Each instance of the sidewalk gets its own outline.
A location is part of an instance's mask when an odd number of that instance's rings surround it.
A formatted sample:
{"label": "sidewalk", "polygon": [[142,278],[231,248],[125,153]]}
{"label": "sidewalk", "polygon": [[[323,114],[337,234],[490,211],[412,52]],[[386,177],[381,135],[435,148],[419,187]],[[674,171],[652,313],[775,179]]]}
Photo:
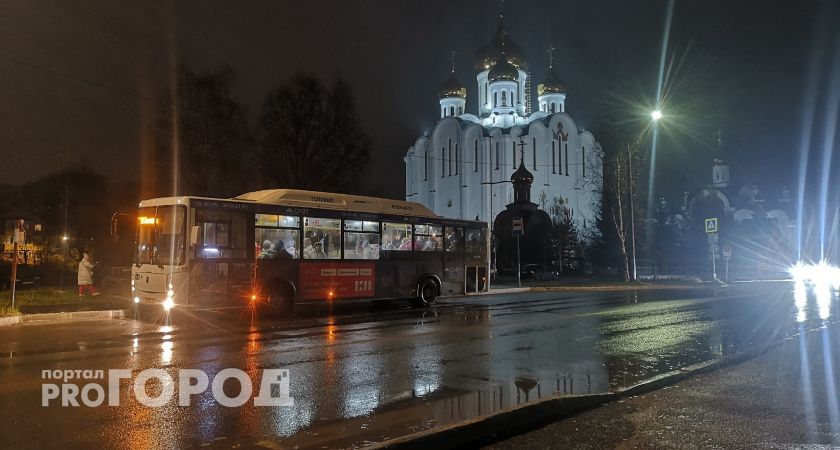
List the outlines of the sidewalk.
{"label": "sidewalk", "polygon": [[[19,314],[0,317],[0,326],[16,325],[23,323],[88,319],[99,319],[122,318],[124,314],[132,305],[127,297],[114,290],[102,290],[102,295],[79,297],[74,289],[51,287],[45,287],[32,290],[20,290],[16,307]],[[3,292],[6,298],[0,299],[0,305],[10,306],[10,292]]]}
{"label": "sidewalk", "polygon": [[[515,278],[505,277],[491,282],[490,293],[509,293],[529,291],[566,291],[570,290],[587,291],[622,290],[676,289],[691,289],[711,286],[713,283],[686,279],[649,280],[636,282],[628,282],[606,279],[597,279],[582,277],[570,277],[551,280],[544,280],[526,279],[521,281],[523,286],[519,287]],[[714,283],[715,286],[721,285]]]}
{"label": "sidewalk", "polygon": [[713,372],[703,374],[663,389],[606,405],[533,431],[493,444],[487,448],[500,450],[530,448],[560,449],[571,448],[780,448],[830,446],[840,446],[840,415],[839,404],[840,380],[840,327],[832,326],[787,342],[752,360]]}

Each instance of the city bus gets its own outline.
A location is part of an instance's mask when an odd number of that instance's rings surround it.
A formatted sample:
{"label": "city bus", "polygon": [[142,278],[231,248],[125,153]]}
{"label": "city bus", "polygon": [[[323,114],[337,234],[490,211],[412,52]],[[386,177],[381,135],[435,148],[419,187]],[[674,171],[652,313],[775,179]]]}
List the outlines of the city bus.
{"label": "city bus", "polygon": [[161,305],[166,311],[176,307],[208,307],[262,305],[279,312],[291,312],[296,303],[383,299],[408,299],[414,307],[428,307],[440,296],[478,293],[487,291],[489,233],[485,222],[441,218],[419,203],[379,198],[289,189],[273,189],[247,193],[232,199],[221,199],[185,196],[144,200],[139,205],[135,256],[132,268],[131,290],[134,302]]}

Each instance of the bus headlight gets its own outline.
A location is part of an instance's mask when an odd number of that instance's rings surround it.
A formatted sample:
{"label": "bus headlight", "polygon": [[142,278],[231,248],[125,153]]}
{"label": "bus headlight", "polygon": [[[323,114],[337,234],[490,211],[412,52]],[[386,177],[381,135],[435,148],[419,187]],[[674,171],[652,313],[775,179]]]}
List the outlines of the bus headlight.
{"label": "bus headlight", "polygon": [[165,311],[169,311],[170,310],[175,306],[174,301],[174,294],[175,296],[174,290],[170,288],[167,292],[165,300],[163,301],[162,305]]}

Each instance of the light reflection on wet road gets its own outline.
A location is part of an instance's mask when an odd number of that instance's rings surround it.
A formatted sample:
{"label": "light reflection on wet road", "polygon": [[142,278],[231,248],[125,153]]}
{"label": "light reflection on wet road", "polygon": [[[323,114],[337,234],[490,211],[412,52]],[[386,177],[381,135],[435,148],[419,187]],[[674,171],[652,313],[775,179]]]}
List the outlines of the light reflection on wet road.
{"label": "light reflection on wet road", "polygon": [[[836,319],[837,297],[827,304],[806,288],[804,294],[790,282],[742,285],[721,290],[613,292],[552,292],[472,297],[447,300],[428,311],[361,304],[327,313],[303,309],[295,321],[285,319],[235,320],[237,312],[219,317],[210,314],[199,320],[175,316],[171,327],[133,321],[100,321],[0,329],[0,447],[104,445],[111,448],[263,445],[270,447],[344,447],[385,440],[411,432],[490,413],[506,407],[554,395],[604,392],[633,384],[651,376],[743,350],[820,325],[822,318]],[[175,374],[178,368],[200,368],[212,375],[227,367],[243,368],[257,385],[263,368],[289,368],[294,407],[258,408],[250,402],[239,409],[216,405],[209,390],[193,399],[192,407],[145,408],[130,396],[130,386],[123,385],[122,407],[77,408],[41,407],[41,369],[130,369],[135,373],[158,366]]]}

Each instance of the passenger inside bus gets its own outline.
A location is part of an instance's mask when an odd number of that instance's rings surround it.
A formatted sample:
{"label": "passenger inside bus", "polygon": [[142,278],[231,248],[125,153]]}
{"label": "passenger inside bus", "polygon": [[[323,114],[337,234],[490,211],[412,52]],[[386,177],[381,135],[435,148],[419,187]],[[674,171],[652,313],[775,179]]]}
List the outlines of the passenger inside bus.
{"label": "passenger inside bus", "polygon": [[411,240],[411,239],[407,237],[402,239],[402,242],[399,248],[399,250],[403,251],[410,250],[412,249]]}
{"label": "passenger inside bus", "polygon": [[302,250],[304,259],[310,259],[311,257],[311,253],[313,249],[312,247],[312,243],[311,239],[307,237],[308,238],[304,238]]}
{"label": "passenger inside bus", "polygon": [[319,242],[317,242],[313,244],[313,248],[311,252],[309,257],[312,259],[326,259],[327,255],[324,253],[322,244]]}
{"label": "passenger inside bus", "polygon": [[258,258],[270,258],[274,256],[274,251],[272,248],[272,242],[267,239],[263,241],[261,249],[258,255]]}
{"label": "passenger inside bus", "polygon": [[276,259],[292,259],[293,255],[286,249],[285,244],[282,240],[278,240],[275,246],[273,251],[274,253],[273,257]]}

